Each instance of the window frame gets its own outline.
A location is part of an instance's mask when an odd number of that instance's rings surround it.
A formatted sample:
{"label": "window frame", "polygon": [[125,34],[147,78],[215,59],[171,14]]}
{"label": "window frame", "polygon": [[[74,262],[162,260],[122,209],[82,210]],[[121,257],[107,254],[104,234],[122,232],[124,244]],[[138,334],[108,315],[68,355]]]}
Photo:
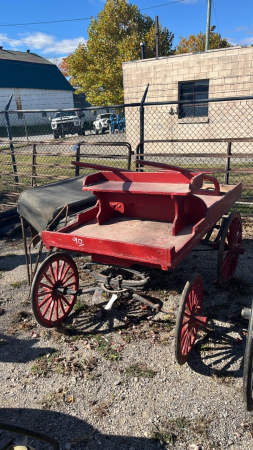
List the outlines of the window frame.
{"label": "window frame", "polygon": [[[206,103],[185,103],[187,104],[179,103],[178,106],[178,119],[182,120],[187,119],[201,119],[208,118],[208,102]],[[185,84],[189,84],[192,83],[194,88],[193,91],[193,101],[196,101],[195,97],[196,93],[196,83],[201,82],[207,82],[207,96],[206,100],[210,99],[209,98],[209,79],[200,79],[196,80],[192,80],[182,81],[178,82],[178,101],[182,101],[180,97],[182,94],[180,93],[180,89],[181,85]],[[185,115],[183,107],[190,107],[194,110],[192,115]],[[196,116],[196,110],[200,107],[205,107],[206,109],[206,114],[199,115],[197,114]],[[202,93],[199,94],[204,94],[204,92]],[[201,99],[204,100],[206,99]]]}

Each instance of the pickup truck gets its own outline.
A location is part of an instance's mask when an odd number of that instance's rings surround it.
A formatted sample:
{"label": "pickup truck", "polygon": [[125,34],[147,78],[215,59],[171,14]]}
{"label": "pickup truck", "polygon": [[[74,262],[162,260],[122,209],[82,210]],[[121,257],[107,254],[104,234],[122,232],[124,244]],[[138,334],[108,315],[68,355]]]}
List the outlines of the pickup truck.
{"label": "pickup truck", "polygon": [[53,133],[54,138],[56,139],[60,137],[64,137],[67,134],[72,134],[85,135],[84,126],[84,114],[76,111],[63,111],[61,112],[57,112],[54,118],[49,118],[51,121],[51,126]]}
{"label": "pickup truck", "polygon": [[[95,134],[98,134],[98,132],[104,133],[105,131],[109,131],[111,122],[110,119],[111,113],[105,113],[103,114],[99,114],[96,119],[93,123],[93,129],[95,132]],[[114,118],[116,121],[116,117],[114,114]]]}

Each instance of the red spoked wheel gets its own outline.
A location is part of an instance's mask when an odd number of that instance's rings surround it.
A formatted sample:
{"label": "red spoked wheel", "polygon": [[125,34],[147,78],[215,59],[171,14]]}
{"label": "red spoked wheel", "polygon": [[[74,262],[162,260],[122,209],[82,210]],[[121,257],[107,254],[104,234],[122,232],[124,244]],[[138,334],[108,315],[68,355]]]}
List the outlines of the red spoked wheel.
{"label": "red spoked wheel", "polygon": [[177,362],[181,365],[185,363],[187,360],[194,344],[199,326],[200,325],[205,325],[207,321],[206,317],[201,316],[203,300],[203,285],[201,275],[195,275],[192,281],[188,281],[185,286],[182,296],[177,315],[175,334],[175,354]]}
{"label": "red spoked wheel", "polygon": [[55,326],[65,320],[70,313],[75,303],[77,296],[77,292],[79,285],[78,271],[75,263],[71,257],[67,254],[59,252],[49,256],[42,264],[40,268],[37,272],[34,278],[31,291],[31,299],[33,312],[36,319],[40,325],[50,328]]}
{"label": "red spoked wheel", "polygon": [[235,211],[231,213],[229,217],[224,221],[222,225],[221,238],[218,252],[217,267],[217,278],[218,282],[221,287],[227,287],[235,273],[238,263],[240,255],[244,253],[244,249],[241,247],[242,239],[242,226],[241,217],[239,213]]}

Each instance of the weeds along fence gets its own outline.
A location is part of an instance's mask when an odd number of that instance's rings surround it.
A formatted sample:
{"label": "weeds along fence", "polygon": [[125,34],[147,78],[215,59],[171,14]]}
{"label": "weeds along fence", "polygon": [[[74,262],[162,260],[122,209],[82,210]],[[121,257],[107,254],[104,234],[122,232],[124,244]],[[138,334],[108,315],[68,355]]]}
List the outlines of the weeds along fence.
{"label": "weeds along fence", "polygon": [[[20,193],[26,188],[52,182],[79,174],[77,168],[71,164],[71,160],[75,160],[135,169],[134,160],[136,156],[141,159],[172,164],[193,169],[212,171],[222,184],[235,184],[242,180],[243,192],[240,201],[240,211],[247,215],[252,214],[253,206],[253,97],[227,98],[178,102],[145,103],[146,91],[141,103],[103,107],[66,110],[0,111],[0,175],[1,201],[14,206]],[[107,126],[96,129],[94,123],[97,117],[102,114],[108,114]],[[52,119],[58,117],[59,139],[52,127]],[[76,128],[78,123],[82,123],[82,130]],[[142,168],[137,166],[137,170],[149,170]],[[83,168],[79,173],[85,173]]]}

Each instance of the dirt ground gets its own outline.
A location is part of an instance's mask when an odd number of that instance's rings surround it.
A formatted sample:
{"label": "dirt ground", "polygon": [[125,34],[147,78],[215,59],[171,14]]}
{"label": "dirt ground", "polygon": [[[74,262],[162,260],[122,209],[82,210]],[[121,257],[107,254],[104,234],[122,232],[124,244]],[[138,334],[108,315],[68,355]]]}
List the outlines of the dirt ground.
{"label": "dirt ground", "polygon": [[[97,304],[92,303],[92,294],[80,296],[77,301],[73,311],[63,325],[53,329],[43,328],[35,321],[30,304],[24,253],[21,235],[16,233],[11,239],[0,239],[0,396],[1,400],[0,421],[29,428],[52,436],[60,442],[62,449],[68,450],[72,448],[92,450],[100,448],[107,450],[172,449],[202,450],[217,449],[253,449],[253,419],[251,413],[246,412],[243,402],[243,362],[248,322],[240,316],[243,307],[251,307],[253,288],[253,222],[244,220],[243,227],[243,246],[246,252],[240,258],[235,277],[228,289],[222,289],[217,285],[216,262],[218,254],[214,251],[194,251],[174,270],[167,272],[151,269],[143,269],[151,280],[141,295],[156,302],[161,301],[165,307],[177,310],[185,283],[196,272],[202,276],[204,285],[204,299],[203,312],[208,318],[208,328],[199,332],[197,341],[187,363],[180,367],[175,360],[174,339],[175,322],[170,316],[153,312],[132,299],[117,300],[110,312],[103,309],[110,297],[102,296]],[[51,448],[32,439],[30,444],[37,449]],[[74,256],[79,269],[86,258]],[[88,282],[84,274],[80,272],[81,281]],[[204,250],[200,244],[195,250]],[[36,248],[32,257],[35,262]]]}

